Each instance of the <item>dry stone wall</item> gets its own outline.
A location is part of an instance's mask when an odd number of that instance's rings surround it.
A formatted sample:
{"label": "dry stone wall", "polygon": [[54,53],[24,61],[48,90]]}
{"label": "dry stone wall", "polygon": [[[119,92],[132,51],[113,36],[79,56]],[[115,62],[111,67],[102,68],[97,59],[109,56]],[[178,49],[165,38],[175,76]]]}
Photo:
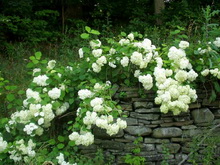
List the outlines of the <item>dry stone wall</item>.
{"label": "dry stone wall", "polygon": [[[192,150],[190,144],[195,137],[201,134],[205,135],[212,128],[220,123],[220,101],[219,97],[216,101],[209,103],[208,98],[209,91],[201,90],[196,90],[199,97],[196,103],[191,104],[188,112],[175,116],[171,113],[163,114],[160,111],[159,106],[154,104],[155,92],[151,91],[144,92],[140,95],[139,88],[120,87],[114,97],[123,108],[123,113],[129,117],[124,118],[127,122],[128,126],[125,130],[121,130],[118,134],[112,137],[106,134],[104,130],[97,128],[93,129],[96,139],[94,144],[88,147],[81,147],[81,152],[84,154],[91,155],[95,153],[99,148],[103,149],[106,155],[114,158],[114,164],[125,164],[123,157],[127,154],[132,154],[132,150],[136,147],[133,143],[139,136],[143,136],[143,141],[140,143],[141,149],[140,155],[146,158],[146,164],[155,165],[160,164],[165,158],[164,153],[164,145],[169,149],[168,160],[169,164],[177,164],[189,154]],[[218,127],[213,130],[213,134],[220,137],[220,128]],[[216,145],[216,155],[220,156],[220,145]],[[140,97],[145,96],[144,98]]]}

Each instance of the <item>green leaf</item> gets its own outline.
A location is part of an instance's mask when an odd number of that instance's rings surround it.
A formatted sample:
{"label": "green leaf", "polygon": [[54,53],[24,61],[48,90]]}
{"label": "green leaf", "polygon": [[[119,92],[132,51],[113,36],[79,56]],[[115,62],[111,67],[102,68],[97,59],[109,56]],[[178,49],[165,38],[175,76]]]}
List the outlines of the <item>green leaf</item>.
{"label": "green leaf", "polygon": [[40,52],[36,52],[35,55],[36,59],[39,60],[41,59],[42,53]]}
{"label": "green leaf", "polygon": [[51,139],[47,142],[51,145],[57,144],[55,143],[57,142],[53,139]]}
{"label": "green leaf", "polygon": [[87,26],[86,25],[85,30],[89,33],[91,30],[91,28]]}
{"label": "green leaf", "polygon": [[81,38],[84,39],[88,39],[89,38],[89,34],[85,33],[83,33],[82,35],[81,33]]}
{"label": "green leaf", "polygon": [[126,34],[125,32],[121,32],[121,36],[124,36],[125,38]]}
{"label": "green leaf", "polygon": [[23,90],[19,90],[18,93],[20,95],[25,93],[25,91]]}
{"label": "green leaf", "polygon": [[96,35],[100,35],[100,32],[96,30],[91,30],[91,32],[89,33]]}
{"label": "green leaf", "polygon": [[38,60],[34,60],[32,61],[34,64],[38,64],[40,62]]}
{"label": "green leaf", "polygon": [[31,62],[27,64],[27,68],[31,68],[35,65]]}
{"label": "green leaf", "polygon": [[29,58],[31,61],[36,60],[34,56],[30,56]]}
{"label": "green leaf", "polygon": [[15,97],[13,94],[7,94],[6,99],[7,97],[7,100],[11,102],[12,101],[16,98]]}
{"label": "green leaf", "polygon": [[73,141],[69,141],[68,145],[72,147],[75,146],[75,142]]}
{"label": "green leaf", "polygon": [[64,142],[65,138],[62,136],[58,136],[58,141],[63,142]]}
{"label": "green leaf", "polygon": [[58,150],[59,149],[63,149],[65,145],[62,143],[61,143],[57,145]]}

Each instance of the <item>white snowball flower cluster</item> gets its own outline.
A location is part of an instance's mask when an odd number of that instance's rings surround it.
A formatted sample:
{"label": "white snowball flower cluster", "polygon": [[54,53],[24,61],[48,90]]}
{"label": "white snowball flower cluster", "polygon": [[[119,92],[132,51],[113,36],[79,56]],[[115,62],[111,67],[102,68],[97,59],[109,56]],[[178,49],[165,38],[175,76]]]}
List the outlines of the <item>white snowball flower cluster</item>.
{"label": "white snowball flower cluster", "polygon": [[83,100],[87,98],[90,98],[94,95],[90,90],[86,89],[82,89],[78,91],[78,94],[79,98]]}
{"label": "white snowball flower cluster", "polygon": [[129,58],[127,57],[123,57],[120,62],[123,67],[124,67],[128,66],[129,62]]}
{"label": "white snowball flower cluster", "polygon": [[103,65],[107,63],[107,60],[105,56],[100,56],[102,57],[99,57],[96,61],[97,64],[102,67],[103,66],[105,66]]}
{"label": "white snowball flower cluster", "polygon": [[84,57],[84,53],[82,48],[81,47],[78,51],[79,55],[79,58],[83,58]]}
{"label": "white snowball flower cluster", "polygon": [[202,76],[206,76],[210,74],[213,75],[213,76],[218,78],[219,80],[220,78],[220,70],[217,68],[213,69],[209,69],[211,70],[207,69],[203,70],[201,73]]}
{"label": "white snowball flower cluster", "polygon": [[35,130],[39,127],[35,124],[33,123],[31,123],[27,125],[26,124],[23,130],[25,132],[29,135],[34,136],[32,134],[34,130]]}
{"label": "white snowball flower cluster", "polygon": [[90,45],[92,49],[93,49],[97,48],[101,46],[101,41],[97,39],[98,40],[94,40],[90,41]]}
{"label": "white snowball flower cluster", "polygon": [[134,35],[135,34],[131,33],[127,36],[128,40],[129,38],[131,42],[132,41],[134,40]]}
{"label": "white snowball flower cluster", "polygon": [[[192,89],[189,85],[182,85],[183,82],[190,81],[194,81],[198,75],[191,67],[189,72],[188,72],[182,69],[186,69],[190,65],[183,49],[178,49],[174,47],[171,47],[168,54],[169,59],[174,61],[175,70],[173,71],[176,73],[174,77],[175,79],[171,78],[172,74],[173,74],[172,70],[162,68],[161,64],[157,65],[154,70],[154,74],[156,81],[156,86],[158,87],[157,96],[155,99],[155,103],[157,104],[161,104],[160,108],[161,112],[166,113],[171,110],[175,116],[182,112],[186,112],[188,110],[189,106],[190,103],[195,101],[197,98],[196,90]],[[178,62],[182,60],[187,60],[185,64]],[[158,62],[158,60],[155,61]]]}
{"label": "white snowball flower cluster", "polygon": [[179,46],[181,49],[185,49],[189,47],[189,42],[185,41],[180,41]]}
{"label": "white snowball flower cluster", "polygon": [[153,79],[151,75],[149,74],[141,76],[138,77],[139,83],[140,81],[143,85],[144,89],[149,90],[153,87]]}
{"label": "white snowball flower cluster", "polygon": [[33,70],[33,75],[32,73],[33,77],[35,73],[41,72],[41,69],[40,68],[36,68],[34,69]]}
{"label": "white snowball flower cluster", "polygon": [[96,49],[92,50],[92,52],[93,56],[97,58],[101,56],[102,54],[102,49]]}
{"label": "white snowball flower cluster", "polygon": [[48,63],[47,68],[48,70],[52,70],[55,66],[56,65],[56,61],[54,60],[50,60]]}
{"label": "white snowball flower cluster", "polygon": [[39,86],[47,86],[48,84],[46,81],[49,79],[48,76],[44,75],[38,75],[40,76],[34,77],[33,82],[37,84]]}
{"label": "white snowball flower cluster", "polygon": [[1,138],[0,136],[0,153],[4,151],[7,147],[8,144],[7,141],[4,141],[2,136]]}
{"label": "white snowball flower cluster", "polygon": [[59,156],[56,157],[57,161],[58,159],[58,164],[63,165],[77,165],[77,163],[71,164],[70,163],[65,161],[64,156],[64,154],[60,153]]}
{"label": "white snowball flower cluster", "polygon": [[94,135],[90,132],[83,132],[83,134],[79,134],[78,132],[73,132],[73,133],[69,135],[69,139],[72,141],[75,141],[75,144],[78,145],[83,145],[88,146],[94,143]]}
{"label": "white snowball flower cluster", "polygon": [[60,89],[56,87],[52,89],[53,90],[48,91],[48,96],[52,99],[54,100],[60,98],[61,94],[61,89]]}
{"label": "white snowball flower cluster", "polygon": [[39,92],[35,91],[33,91],[33,90],[29,88],[29,89],[26,90],[26,95],[27,99],[31,99],[31,98],[35,99],[36,103],[40,102],[41,100],[41,98]]}
{"label": "white snowball flower cluster", "polygon": [[119,42],[119,44],[122,45],[120,46],[125,45],[130,43],[129,39],[121,39]]}
{"label": "white snowball flower cluster", "polygon": [[23,157],[23,159],[27,164],[29,160],[29,158],[33,158],[36,154],[34,150],[34,149],[36,146],[36,145],[32,140],[31,138],[26,145],[25,143],[26,142],[22,139],[20,140],[15,142],[16,144],[12,151],[9,151],[10,156],[8,157],[11,159],[15,162],[21,161]]}
{"label": "white snowball flower cluster", "polygon": [[220,37],[217,37],[215,41],[213,43],[216,47],[220,47]]}
{"label": "white snowball flower cluster", "polygon": [[[92,125],[95,125],[100,128],[105,129],[106,129],[107,134],[111,136],[118,133],[119,130],[127,127],[127,122],[117,118],[117,122],[114,123],[113,117],[110,112],[114,111],[112,107],[108,106],[108,98],[96,97],[101,94],[108,89],[111,84],[112,83],[108,81],[107,80],[105,84],[96,83],[94,86],[94,90],[90,91],[90,92],[95,94],[88,98],[91,98],[90,103],[89,105],[87,101],[85,102],[83,101],[81,105],[82,106],[77,109],[77,116],[81,118],[82,118],[83,123],[86,127],[88,130],[92,128]],[[94,139],[93,135],[89,130],[88,132],[84,133],[86,132],[81,133],[73,132],[70,136],[69,134],[69,139],[75,141],[77,146],[78,145],[82,144],[83,145],[89,145],[93,143]],[[80,111],[83,109],[88,109],[85,113],[85,111]],[[87,142],[83,141],[85,140],[89,140]],[[92,106],[89,108],[88,105]],[[116,106],[115,109],[117,110]],[[81,93],[80,91],[79,94]]]}

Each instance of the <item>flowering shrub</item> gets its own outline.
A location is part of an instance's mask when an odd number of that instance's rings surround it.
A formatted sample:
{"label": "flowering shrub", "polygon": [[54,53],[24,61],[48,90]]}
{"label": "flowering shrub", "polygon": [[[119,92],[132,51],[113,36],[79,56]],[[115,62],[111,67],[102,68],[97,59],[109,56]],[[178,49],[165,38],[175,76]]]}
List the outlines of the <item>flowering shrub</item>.
{"label": "flowering shrub", "polygon": [[[216,78],[220,78],[219,64],[214,58],[220,59],[219,56],[220,38],[208,44],[208,49],[193,46],[194,54],[199,56],[199,66],[194,62],[189,42],[185,41],[181,41],[177,46],[158,48],[152,44],[150,40],[137,33],[131,33],[127,35],[124,32],[118,42],[112,39],[107,39],[107,45],[104,45],[99,39],[91,40],[88,47],[79,48],[79,54],[80,62],[76,63],[70,63],[70,67],[59,66],[55,60],[47,61],[41,59],[41,53],[37,52],[35,55],[30,57],[31,62],[27,66],[32,69],[33,80],[26,92],[26,96],[20,111],[16,111],[11,115],[10,119],[3,122],[5,128],[0,137],[0,151],[4,156],[1,157],[7,162],[12,161],[30,163],[36,156],[44,154],[36,153],[40,147],[39,142],[48,139],[48,145],[56,145],[55,139],[50,140],[48,135],[44,134],[50,127],[54,125],[54,119],[66,117],[68,126],[63,131],[64,136],[58,136],[58,141],[57,148],[52,150],[56,153],[50,157],[50,161],[56,156],[56,163],[61,164],[71,164],[64,160],[64,155],[69,157],[69,154],[60,152],[59,149],[69,151],[69,147],[77,145],[91,145],[94,141],[93,128],[98,127],[105,130],[111,136],[117,134],[120,129],[126,129],[127,123],[119,117],[122,112],[121,107],[116,104],[112,99],[114,92],[112,83],[115,83],[128,85],[141,83],[145,90],[156,89],[157,96],[155,99],[155,103],[160,105],[161,112],[166,113],[170,110],[175,115],[187,111],[190,103],[196,101],[197,97],[196,90],[192,88],[192,84],[200,75],[207,76],[210,74]],[[99,35],[99,33],[87,27],[86,29],[89,34],[82,34],[82,38],[87,39],[90,33]],[[204,54],[208,55],[209,66],[204,62],[207,58]],[[46,160],[37,159],[38,163],[42,163]]]}

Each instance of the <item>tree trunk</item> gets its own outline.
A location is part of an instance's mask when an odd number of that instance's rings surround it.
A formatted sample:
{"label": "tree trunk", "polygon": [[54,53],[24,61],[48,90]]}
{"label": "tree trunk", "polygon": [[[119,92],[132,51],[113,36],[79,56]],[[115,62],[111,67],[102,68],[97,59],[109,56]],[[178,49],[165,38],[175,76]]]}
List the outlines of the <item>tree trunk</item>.
{"label": "tree trunk", "polygon": [[[154,0],[154,3],[155,15],[161,14],[162,10],[165,9],[165,5],[164,0]],[[162,20],[158,18],[157,18],[156,22],[159,26],[160,25],[162,24]]]}

